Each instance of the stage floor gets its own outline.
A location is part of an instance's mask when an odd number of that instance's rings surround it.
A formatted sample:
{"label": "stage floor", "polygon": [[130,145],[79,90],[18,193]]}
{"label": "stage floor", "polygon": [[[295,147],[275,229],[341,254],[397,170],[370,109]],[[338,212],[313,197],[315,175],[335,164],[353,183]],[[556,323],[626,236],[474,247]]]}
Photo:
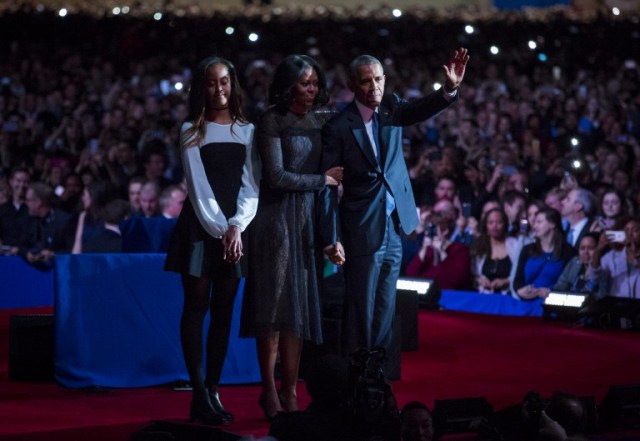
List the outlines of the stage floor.
{"label": "stage floor", "polygon": [[[420,400],[431,406],[438,400],[477,397],[485,397],[495,410],[519,403],[528,391],[535,390],[546,396],[558,390],[581,396],[592,396],[599,403],[612,385],[640,384],[640,333],[574,328],[562,323],[551,323],[535,317],[510,317],[447,311],[421,311],[419,315],[419,351],[402,353],[401,379],[392,384],[400,406],[412,400]],[[132,432],[145,426],[152,420],[185,420],[190,397],[188,392],[176,391],[167,386],[124,389],[65,389],[53,383],[40,384],[8,381],[7,338],[9,316],[26,310],[1,310],[0,315],[0,440],[21,440],[127,440]],[[236,416],[236,421],[224,428],[230,432],[258,437],[267,434],[268,425],[262,418],[258,403],[259,385],[224,386],[221,392],[226,405]],[[303,406],[309,402],[302,381],[299,386],[300,401]],[[34,312],[46,312],[48,308],[39,308]]]}

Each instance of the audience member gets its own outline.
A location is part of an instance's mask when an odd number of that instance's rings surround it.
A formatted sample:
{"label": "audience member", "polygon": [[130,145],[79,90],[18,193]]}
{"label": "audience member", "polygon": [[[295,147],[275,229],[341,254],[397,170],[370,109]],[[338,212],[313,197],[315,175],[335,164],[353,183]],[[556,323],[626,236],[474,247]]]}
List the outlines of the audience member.
{"label": "audience member", "polygon": [[578,244],[578,255],[573,257],[567,264],[557,281],[553,287],[554,290],[587,293],[592,294],[593,299],[599,299],[608,295],[608,281],[604,278],[598,279],[592,271],[589,271],[599,240],[599,235],[592,233],[584,234]]}
{"label": "audience member", "polygon": [[594,198],[592,193],[585,189],[580,187],[570,190],[562,200],[562,209],[561,214],[568,222],[565,239],[572,247],[576,248],[584,234],[588,233],[590,229],[592,220],[591,215],[594,208]]}
{"label": "audience member", "polygon": [[[591,262],[591,268],[588,278],[598,280],[604,280],[608,285],[608,295],[616,297],[640,298],[640,220],[633,218],[624,225],[624,235],[618,236],[611,232],[605,232],[601,236]],[[611,249],[603,255],[607,245],[611,245]]]}
{"label": "audience member", "polygon": [[130,216],[130,207],[127,201],[120,199],[116,199],[107,203],[104,208],[103,217],[103,223],[91,237],[87,239],[83,246],[83,253],[122,253],[123,247],[122,236],[119,225]]}
{"label": "audience member", "polygon": [[71,215],[59,209],[54,207],[55,195],[52,187],[40,182],[30,183],[27,190],[25,199],[30,217],[27,221],[24,238],[19,244],[19,254],[32,264],[47,263],[54,257],[55,253],[69,253],[73,245],[74,231],[75,226],[71,220]]}
{"label": "audience member", "polygon": [[171,180],[165,177],[164,174],[166,170],[168,160],[165,143],[155,137],[144,144],[141,156],[144,172],[144,176],[147,182],[155,182],[161,191],[161,190],[172,184]]}
{"label": "audience member", "polygon": [[619,224],[628,216],[627,201],[621,193],[612,188],[608,188],[603,191],[600,199],[598,215],[592,223],[589,230],[597,232],[602,232],[606,230],[610,230],[623,227],[624,226]]}
{"label": "audience member", "polygon": [[455,216],[449,211],[440,212],[434,211],[431,215],[431,223],[433,227],[425,237],[418,253],[407,266],[406,274],[411,277],[420,277],[435,280],[442,289],[453,289],[466,290],[470,288],[471,264],[469,248],[461,243],[451,241],[451,236],[455,228]]}
{"label": "audience member", "polygon": [[424,404],[418,401],[411,401],[402,407],[400,415],[402,424],[401,429],[401,441],[432,441],[434,438],[434,430],[432,414],[428,407]]}
{"label": "audience member", "polygon": [[507,216],[508,222],[507,227],[507,231],[510,236],[518,236],[520,233],[520,226],[521,214],[525,211],[527,199],[525,194],[514,190],[505,192],[501,199],[503,209]]}
{"label": "audience member", "polygon": [[140,176],[131,178],[128,184],[127,194],[129,203],[131,208],[132,215],[139,215],[143,212],[141,210],[140,199],[140,194],[142,187],[145,182],[144,178]]}
{"label": "audience member", "polygon": [[507,236],[507,227],[508,221],[506,213],[500,209],[491,209],[483,218],[480,224],[480,235],[476,239],[471,248],[472,264],[472,272],[477,290],[482,293],[495,293],[506,294],[510,292],[510,281],[515,270],[518,257],[522,247],[517,238]]}
{"label": "audience member", "polygon": [[188,193],[186,193],[183,188],[177,185],[170,185],[163,190],[159,198],[159,204],[162,216],[172,219],[177,219],[179,216]]}
{"label": "audience member", "polygon": [[546,297],[562,272],[567,262],[576,254],[575,249],[564,240],[562,232],[562,226],[559,213],[555,210],[550,208],[546,208],[538,211],[533,228],[536,240],[532,243],[524,246],[518,259],[518,264],[513,283],[513,290],[520,299],[527,300]]}
{"label": "audience member", "polygon": [[27,169],[22,167],[16,167],[9,173],[10,199],[0,206],[0,244],[13,247],[18,244],[19,239],[24,236],[24,230],[29,213],[25,200],[26,193],[31,178]]}
{"label": "audience member", "polygon": [[147,181],[142,185],[139,198],[140,206],[140,210],[143,217],[153,217],[161,215],[159,204],[160,186],[154,181]]}
{"label": "audience member", "polygon": [[83,244],[103,228],[104,216],[104,210],[107,203],[115,199],[117,195],[115,186],[107,181],[97,181],[92,183],[82,191],[82,199],[83,211],[78,215],[72,251],[73,254],[79,254],[83,252]]}

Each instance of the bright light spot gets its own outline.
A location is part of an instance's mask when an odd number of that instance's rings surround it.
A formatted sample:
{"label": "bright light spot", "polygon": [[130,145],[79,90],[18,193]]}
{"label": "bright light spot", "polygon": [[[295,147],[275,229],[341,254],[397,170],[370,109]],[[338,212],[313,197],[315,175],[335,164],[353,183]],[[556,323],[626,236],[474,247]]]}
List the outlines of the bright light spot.
{"label": "bright light spot", "polygon": [[122,12],[123,14],[127,14],[131,11],[130,10],[129,6],[123,6],[122,8]]}
{"label": "bright light spot", "polygon": [[162,19],[163,15],[161,12],[155,12],[153,16],[154,20],[158,21]]}
{"label": "bright light spot", "polygon": [[466,25],[464,29],[467,34],[473,34],[475,31],[474,27],[471,25]]}
{"label": "bright light spot", "polygon": [[547,60],[547,58],[546,54],[542,53],[538,54],[538,57],[539,61],[544,62],[548,61]]}
{"label": "bright light spot", "polygon": [[532,50],[536,49],[537,47],[537,43],[535,41],[531,40],[528,43],[528,47]]}
{"label": "bright light spot", "polygon": [[63,8],[59,10],[58,15],[61,17],[65,17],[68,13],[67,9],[65,8]]}
{"label": "bright light spot", "polygon": [[402,16],[402,11],[399,9],[393,9],[392,13],[394,17],[396,17],[397,18]]}
{"label": "bright light spot", "polygon": [[620,15],[620,11],[619,8],[615,7],[612,10],[613,15],[617,16]]}
{"label": "bright light spot", "polygon": [[442,85],[439,83],[437,82],[433,84],[433,88],[434,90],[438,90],[442,88]]}
{"label": "bright light spot", "polygon": [[495,46],[491,46],[490,49],[491,54],[496,55],[499,53],[499,49],[498,47],[494,45]]}
{"label": "bright light spot", "polygon": [[181,91],[182,90],[184,86],[182,82],[176,82],[174,86],[174,87],[177,91]]}
{"label": "bright light spot", "polygon": [[121,11],[122,10],[118,7],[114,7],[112,10],[113,15],[119,15]]}
{"label": "bright light spot", "polygon": [[228,35],[230,35],[234,34],[235,30],[234,28],[229,26],[225,29],[225,33]]}
{"label": "bright light spot", "polygon": [[250,33],[248,37],[249,41],[254,42],[256,42],[259,38],[258,34],[256,33]]}
{"label": "bright light spot", "polygon": [[[570,141],[572,146],[577,146],[579,145],[579,141],[577,138],[573,137],[572,137]],[[575,169],[580,167],[580,162],[576,160],[575,159],[573,163]]]}

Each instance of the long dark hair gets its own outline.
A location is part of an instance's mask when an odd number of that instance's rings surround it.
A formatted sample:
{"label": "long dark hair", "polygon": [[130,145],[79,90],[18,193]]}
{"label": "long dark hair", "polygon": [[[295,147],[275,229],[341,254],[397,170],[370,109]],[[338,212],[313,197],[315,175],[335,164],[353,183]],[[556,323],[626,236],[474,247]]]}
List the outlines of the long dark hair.
{"label": "long dark hair", "polygon": [[247,120],[242,111],[242,95],[236,69],[234,65],[229,61],[223,58],[216,56],[211,56],[201,61],[193,74],[188,98],[189,112],[186,120],[194,124],[184,133],[182,141],[185,147],[199,144],[205,134],[205,119],[207,100],[207,70],[211,67],[217,65],[224,65],[228,71],[231,84],[231,95],[229,99],[229,112],[234,125],[236,122],[247,123]]}
{"label": "long dark hair", "polygon": [[314,101],[313,107],[318,108],[328,103],[329,99],[329,95],[325,73],[321,66],[312,58],[306,55],[290,55],[280,62],[275,71],[269,90],[269,103],[275,106],[276,109],[283,113],[288,110],[294,98],[294,93],[293,88],[306,69],[310,68],[314,69],[318,77],[318,93]]}
{"label": "long dark hair", "polygon": [[[564,234],[560,212],[550,207],[545,207],[540,210],[537,215],[543,214],[548,222],[555,226],[551,242],[553,246],[553,257],[557,259],[561,258],[563,249],[565,246],[569,246],[564,239]],[[536,237],[533,255],[538,256],[542,254],[543,252],[539,238]]]}
{"label": "long dark hair", "polygon": [[487,232],[487,223],[489,215],[495,212],[499,213],[499,214],[502,219],[504,232],[503,239],[506,239],[508,226],[509,222],[506,213],[500,208],[495,208],[488,211],[481,219],[479,227],[480,235],[475,240],[471,248],[471,252],[472,256],[490,256],[491,252],[491,240]]}

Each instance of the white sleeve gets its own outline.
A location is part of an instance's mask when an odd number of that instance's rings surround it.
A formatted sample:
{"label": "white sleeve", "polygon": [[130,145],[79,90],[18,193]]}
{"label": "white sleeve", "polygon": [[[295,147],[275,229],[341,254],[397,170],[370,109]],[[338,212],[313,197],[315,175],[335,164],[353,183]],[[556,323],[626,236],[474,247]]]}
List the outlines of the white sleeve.
{"label": "white sleeve", "polygon": [[234,216],[229,219],[229,224],[237,226],[243,232],[255,216],[258,205],[259,188],[257,182],[257,178],[254,171],[259,169],[257,150],[254,144],[254,129],[252,125],[248,138],[245,143],[246,149],[246,157],[242,172],[242,178],[241,187],[238,195],[236,212]]}
{"label": "white sleeve", "polygon": [[184,171],[188,188],[188,196],[196,214],[201,224],[207,233],[216,238],[221,238],[228,228],[227,221],[215,197],[206,175],[198,147],[194,146],[183,149],[183,163]]}

